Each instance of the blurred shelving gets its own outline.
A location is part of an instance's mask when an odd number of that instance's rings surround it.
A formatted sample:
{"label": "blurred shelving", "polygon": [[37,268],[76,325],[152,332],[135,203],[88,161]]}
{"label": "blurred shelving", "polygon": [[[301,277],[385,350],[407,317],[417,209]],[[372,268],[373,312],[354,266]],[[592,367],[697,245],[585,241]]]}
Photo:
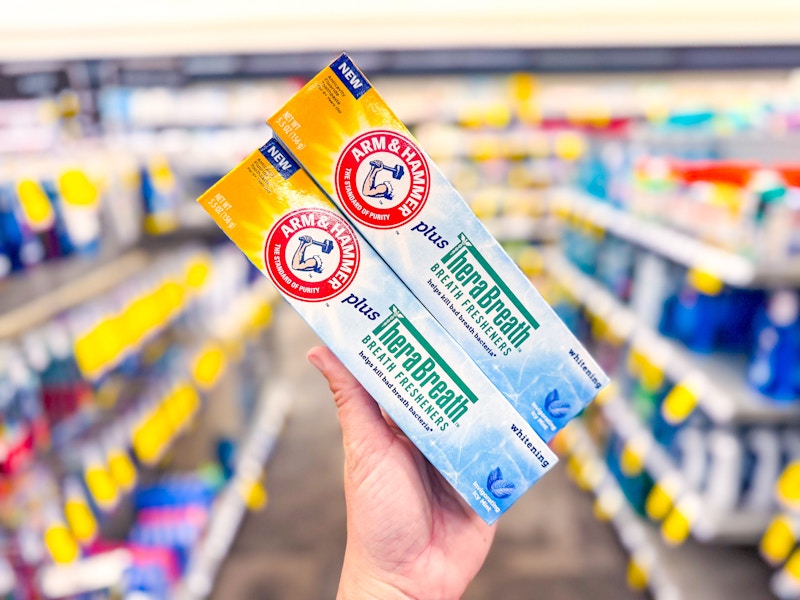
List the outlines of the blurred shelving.
{"label": "blurred shelving", "polygon": [[[2,505],[4,524],[13,523],[13,502],[24,496],[29,474],[35,472],[53,488],[42,491],[46,504],[33,507],[29,535],[36,535],[42,509],[62,532],[55,542],[43,534],[54,563],[42,556],[27,567],[51,598],[122,586],[121,574],[135,563],[136,543],[124,546],[131,551],[103,551],[103,544],[121,545],[131,524],[125,525],[137,483],[152,484],[163,459],[179,437],[183,438],[217,389],[221,378],[243,380],[235,395],[230,391],[224,401],[239,400],[240,408],[226,407],[227,415],[246,410],[249,376],[243,360],[246,343],[252,342],[268,323],[275,292],[261,277],[249,284],[250,265],[232,250],[213,252],[196,241],[188,246],[175,237],[154,249],[145,244],[121,253],[102,252],[99,256],[53,260],[3,282],[8,294],[4,294],[3,335],[9,337],[7,352],[19,362],[23,357],[11,354],[15,337],[38,331],[36,352],[48,354],[57,334],[60,354],[37,368],[38,386],[28,390],[41,403],[54,388],[68,400],[74,395],[80,396],[66,414],[47,412],[39,417],[46,419],[46,444],[36,441],[21,460],[8,464]],[[273,414],[250,422],[250,438],[235,483],[240,496],[242,486],[252,483],[251,461],[265,459],[273,444]],[[100,547],[84,555],[75,542],[88,543],[58,520],[71,518],[72,491],[86,485],[77,497],[84,498],[83,526],[100,539]],[[3,414],[11,428],[2,452],[16,451],[14,433],[25,429],[9,418],[16,413]],[[117,483],[117,457],[124,458],[129,479],[127,484]],[[42,373],[56,360],[55,372]],[[99,484],[93,477],[95,471],[102,476]],[[47,380],[55,374],[63,383]],[[232,416],[222,420],[230,427]],[[20,524],[10,526],[13,533]]]}
{"label": "blurred shelving", "polygon": [[726,357],[703,355],[691,352],[681,344],[665,337],[645,325],[633,312],[598,283],[568,262],[558,250],[547,252],[544,266],[587,310],[601,318],[618,336],[642,352],[674,383],[690,382],[696,393],[697,405],[716,423],[773,423],[800,422],[800,402],[776,402],[765,397],[750,388],[739,358],[732,360]]}
{"label": "blurred shelving", "polygon": [[129,552],[123,549],[113,551],[86,558],[72,564],[67,565],[53,564],[44,566],[39,575],[43,594],[47,598],[63,598],[85,594],[109,588],[117,585],[123,579],[125,571],[132,563],[132,558]]}
{"label": "blurred shelving", "polygon": [[[291,409],[292,395],[281,380],[277,378],[266,382],[260,393],[256,414],[243,434],[234,474],[216,500],[209,516],[204,535],[189,555],[187,570],[171,597],[183,599],[204,598],[209,595],[216,573],[229,550],[245,513],[254,506],[253,496],[262,493],[258,490],[264,469],[277,444],[285,421]],[[38,575],[47,598],[63,598],[119,586],[132,562],[131,554],[124,548],[81,559],[75,563],[46,565]]]}
{"label": "blurred shelving", "polygon": [[553,193],[555,202],[568,211],[585,219],[596,226],[638,246],[645,248],[687,267],[700,269],[715,276],[725,283],[738,287],[765,287],[790,286],[800,284],[800,259],[796,258],[783,261],[757,261],[703,242],[692,236],[678,231],[670,226],[647,220],[595,200],[576,190],[559,189]]}
{"label": "blurred shelving", "polygon": [[254,486],[259,486],[263,471],[275,448],[293,402],[293,394],[284,381],[277,378],[267,382],[262,390],[257,412],[249,428],[244,434],[241,449],[238,455],[234,474],[212,509],[206,533],[201,542],[193,551],[187,570],[175,593],[175,598],[185,600],[205,598],[210,594],[215,576],[228,553],[247,510],[253,503]]}
{"label": "blurred shelving", "polygon": [[486,220],[484,224],[489,232],[500,242],[523,240],[534,242],[554,242],[558,236],[558,223],[553,217],[531,218],[525,218],[510,216],[502,216]]}
{"label": "blurred shelving", "polygon": [[769,598],[769,594],[762,583],[767,574],[749,552],[735,547],[716,546],[710,551],[708,546],[690,541],[676,548],[664,542],[657,529],[629,505],[619,484],[604,462],[596,443],[581,420],[575,420],[565,429],[559,442],[563,444],[569,457],[568,469],[579,485],[595,496],[595,515],[600,519],[610,521],[629,556],[628,584],[635,589],[646,589],[655,600],[709,600],[713,598],[730,597]]}
{"label": "blurred shelving", "polygon": [[788,464],[775,486],[777,498],[783,509],[773,517],[762,539],[759,547],[762,558],[776,570],[771,582],[771,590],[776,597],[782,600],[793,600],[800,597],[800,512],[798,478],[800,478],[800,460]]}
{"label": "blurred shelving", "polygon": [[[766,7],[727,6],[725,10],[683,1],[663,9],[665,19],[643,19],[643,8],[614,0],[601,11],[587,0],[552,8],[491,6],[470,2],[453,7],[413,3],[400,9],[359,2],[344,8],[317,4],[314,17],[298,7],[259,7],[237,1],[224,6],[201,2],[191,16],[178,0],[112,10],[84,0],[63,20],[54,12],[42,17],[32,4],[14,15],[26,26],[16,29],[11,19],[0,27],[0,59],[22,62],[0,65],[0,96],[16,94],[37,82],[53,81],[38,91],[50,94],[73,85],[99,114],[86,121],[138,158],[150,156],[154,148],[165,151],[174,180],[201,187],[222,174],[268,134],[259,116],[297,87],[298,79],[327,62],[333,49],[347,48],[370,76],[435,75],[427,78],[409,77],[383,89],[398,93],[398,114],[413,123],[433,125],[423,145],[430,154],[465,170],[465,197],[499,241],[552,242],[560,236],[560,225],[552,216],[552,197],[599,228],[677,263],[705,271],[734,286],[779,286],[800,284],[800,265],[755,262],[672,229],[596,202],[579,192],[547,189],[572,177],[557,162],[577,166],[595,136],[629,135],[633,144],[683,146],[699,141],[719,147],[758,145],[758,153],[773,145],[770,132],[653,131],[650,112],[695,99],[709,68],[776,67],[759,90],[740,102],[758,104],[777,88],[783,100],[796,98],[796,83],[788,70],[797,66],[800,52],[794,43],[800,30],[800,11],[787,0],[766,0],[782,17],[773,17]],[[576,421],[567,431],[583,482],[597,497],[597,512],[610,520],[631,557],[628,575],[635,587],[646,587],[657,600],[705,600],[702,589],[728,596],[751,589],[767,592],[763,570],[750,555],[721,544],[756,542],[771,516],[765,512],[715,511],[706,504],[702,491],[687,483],[676,462],[628,401],[617,395],[596,408],[607,429],[624,441],[626,451],[667,495],[676,525],[686,524],[687,541],[661,532],[631,505],[585,427]],[[742,358],[699,355],[645,326],[632,310],[556,253],[547,251],[543,264],[591,314],[603,321],[619,340],[640,352],[673,384],[684,384],[695,393],[697,406],[715,425],[783,427],[800,423],[800,404],[777,404],[748,388]],[[222,235],[191,199],[196,190],[183,189],[175,207],[177,228],[165,235],[143,239],[137,249],[53,262],[0,282],[0,337],[13,337],[69,308],[82,304],[151,267],[154,255],[187,238],[208,241]],[[177,597],[191,599],[209,596],[215,576],[232,545],[249,506],[267,501],[260,482],[294,395],[277,378],[260,389],[257,411],[244,432],[234,472],[211,510],[205,536],[193,548]],[[603,73],[648,69],[622,92],[612,81],[597,96],[574,84],[586,69]],[[688,86],[660,95],[649,79],[674,68],[703,69]],[[469,196],[501,162],[529,175],[523,180],[497,177],[499,193]],[[215,334],[230,329],[249,307],[230,301],[230,315],[208,320]],[[57,127],[43,127],[35,147],[46,152],[55,146]],[[506,104],[532,92],[528,113]],[[102,568],[118,575],[127,559],[122,555]],[[13,153],[25,136],[22,128],[6,140]],[[716,89],[712,112],[731,108]],[[67,440],[74,436],[67,421],[53,434]],[[73,577],[97,568],[83,561],[74,565]],[[70,568],[59,566],[46,570],[58,581]],[[31,103],[27,118],[53,107]],[[793,140],[782,137],[781,151],[791,156]],[[511,71],[535,72],[537,76],[509,77]],[[225,350],[236,356],[242,350],[234,341]],[[747,81],[749,73],[736,73],[731,78]],[[751,586],[736,586],[752,574]],[[557,140],[565,131],[572,144]]]}
{"label": "blurred shelving", "polygon": [[13,337],[69,309],[95,297],[145,270],[153,258],[143,249],[132,249],[125,251],[107,249],[96,257],[78,256],[38,265],[34,270],[0,281],[0,338]]}
{"label": "blurred shelving", "polygon": [[561,432],[558,443],[563,445],[570,461],[569,470],[579,485],[595,495],[595,515],[599,518],[610,521],[622,545],[630,557],[628,581],[633,588],[647,588],[655,600],[676,600],[681,597],[675,582],[666,570],[662,557],[664,550],[664,544],[643,518],[636,514],[627,502],[621,489],[601,457],[598,448],[581,421],[573,421]]}
{"label": "blurred shelving", "polygon": [[[634,462],[639,462],[664,493],[668,494],[676,512],[674,523],[686,522],[694,538],[703,542],[743,544],[752,544],[761,538],[771,517],[770,512],[736,510],[732,512],[717,509],[707,504],[701,492],[693,488],[680,473],[680,469],[666,451],[656,440],[651,432],[621,397],[617,396],[610,399],[602,405],[602,415],[609,429],[615,432],[626,444],[627,451]],[[674,543],[683,543],[685,532],[679,528],[672,530],[668,521],[663,530],[668,539],[672,536]]]}

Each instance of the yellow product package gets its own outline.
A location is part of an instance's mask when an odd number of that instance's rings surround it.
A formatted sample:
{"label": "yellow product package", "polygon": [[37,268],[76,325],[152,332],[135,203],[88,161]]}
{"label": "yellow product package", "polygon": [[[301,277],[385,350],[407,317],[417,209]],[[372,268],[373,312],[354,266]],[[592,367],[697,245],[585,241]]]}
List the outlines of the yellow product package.
{"label": "yellow product package", "polygon": [[347,55],[341,55],[307,84],[267,121],[281,141],[408,287],[547,442],[609,382],[607,376],[492,237]]}
{"label": "yellow product package", "polygon": [[556,456],[359,234],[275,139],[270,140],[209,189],[198,201],[220,227],[309,324],[443,476],[484,520],[491,523],[557,462]]}

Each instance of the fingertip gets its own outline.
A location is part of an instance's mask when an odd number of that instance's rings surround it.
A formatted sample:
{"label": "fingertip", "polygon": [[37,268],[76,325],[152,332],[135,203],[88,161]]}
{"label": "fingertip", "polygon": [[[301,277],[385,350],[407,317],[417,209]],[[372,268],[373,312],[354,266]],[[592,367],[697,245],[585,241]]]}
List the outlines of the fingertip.
{"label": "fingertip", "polygon": [[321,372],[327,381],[340,415],[340,421],[348,421],[353,415],[357,416],[357,420],[363,419],[368,414],[371,421],[376,416],[382,419],[379,407],[360,383],[341,362],[331,350],[325,346],[317,346],[310,349],[307,354],[308,361]]}
{"label": "fingertip", "polygon": [[330,388],[337,400],[337,405],[340,404],[337,396],[344,394],[348,397],[353,394],[364,391],[361,385],[357,380],[330,349],[325,346],[319,346],[311,348],[307,354],[308,361],[317,368],[327,380]]}
{"label": "fingertip", "polygon": [[330,352],[325,346],[315,346],[310,349],[307,354],[307,360],[322,373],[324,374],[326,370],[327,356]]}

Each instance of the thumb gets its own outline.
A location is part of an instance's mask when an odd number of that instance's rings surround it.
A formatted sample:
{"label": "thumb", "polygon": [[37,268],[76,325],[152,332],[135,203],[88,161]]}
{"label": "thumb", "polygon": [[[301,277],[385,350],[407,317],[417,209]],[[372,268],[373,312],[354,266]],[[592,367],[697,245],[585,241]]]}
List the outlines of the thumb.
{"label": "thumb", "polygon": [[311,349],[307,356],[309,362],[317,368],[327,380],[337,407],[338,417],[342,431],[345,452],[348,457],[356,459],[384,448],[392,443],[394,434],[384,418],[377,403],[332,352],[328,348],[319,346]]}

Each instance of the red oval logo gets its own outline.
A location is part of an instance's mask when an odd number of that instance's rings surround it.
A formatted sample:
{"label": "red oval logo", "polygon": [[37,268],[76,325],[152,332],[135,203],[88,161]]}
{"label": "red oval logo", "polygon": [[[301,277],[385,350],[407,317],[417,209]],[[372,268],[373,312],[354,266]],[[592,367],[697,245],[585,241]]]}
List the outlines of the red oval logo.
{"label": "red oval logo", "polygon": [[289,297],[308,302],[320,302],[328,300],[343,292],[350,284],[358,271],[360,260],[360,249],[354,230],[343,217],[332,211],[319,208],[302,208],[287,213],[272,228],[265,243],[264,260],[267,272],[277,287]]}
{"label": "red oval logo", "polygon": [[335,177],[336,191],[345,212],[356,221],[369,227],[379,229],[389,229],[401,226],[412,220],[423,208],[430,190],[430,181],[428,165],[420,149],[409,139],[395,132],[384,130],[374,130],[357,137],[350,142],[341,154],[336,166]]}

